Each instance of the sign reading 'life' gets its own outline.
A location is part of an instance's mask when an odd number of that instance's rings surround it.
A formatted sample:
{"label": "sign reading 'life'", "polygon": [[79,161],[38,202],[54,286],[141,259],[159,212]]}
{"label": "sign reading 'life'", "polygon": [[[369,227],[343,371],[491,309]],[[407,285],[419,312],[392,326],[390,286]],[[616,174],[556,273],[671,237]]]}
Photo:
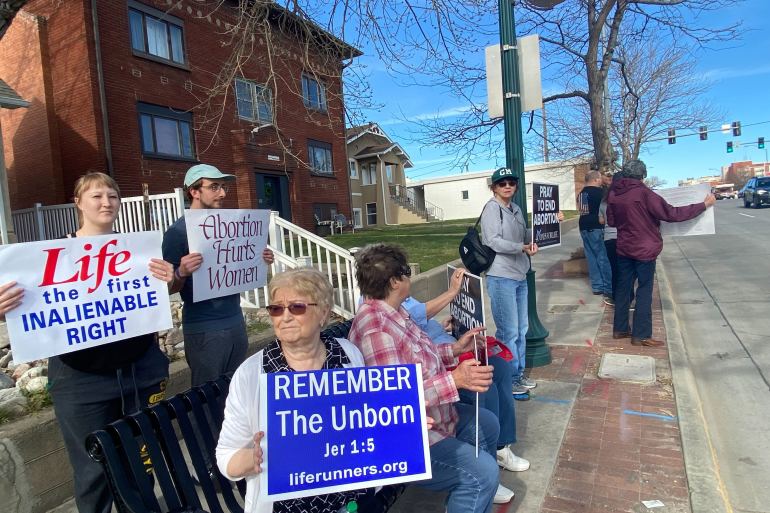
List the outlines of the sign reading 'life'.
{"label": "sign reading 'life'", "polygon": [[15,362],[25,362],[67,353],[170,328],[172,324],[167,285],[150,274],[148,267],[151,258],[161,258],[161,234],[157,231],[52,240],[0,246],[0,283],[15,281],[25,290],[22,305],[5,314]]}

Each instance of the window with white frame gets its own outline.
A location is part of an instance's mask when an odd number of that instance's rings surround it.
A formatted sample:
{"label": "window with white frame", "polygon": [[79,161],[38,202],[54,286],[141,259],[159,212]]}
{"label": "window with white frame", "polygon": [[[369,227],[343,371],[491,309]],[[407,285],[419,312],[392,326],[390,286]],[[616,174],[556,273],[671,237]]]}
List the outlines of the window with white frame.
{"label": "window with white frame", "polygon": [[241,78],[235,78],[235,88],[238,116],[243,119],[264,123],[272,123],[272,94],[270,89],[266,86]]}
{"label": "window with white frame", "polygon": [[362,209],[360,208],[354,208],[352,209],[353,219],[353,226],[356,228],[363,228],[362,219]]}
{"label": "window with white frame", "polygon": [[349,174],[351,179],[357,179],[359,178],[358,173],[358,167],[357,163],[355,159],[349,159]]}
{"label": "window with white frame", "polygon": [[191,160],[195,158],[192,125],[192,114],[173,110],[168,108],[147,104],[139,102],[137,106],[139,117],[141,141],[143,154],[151,157],[172,158],[183,160]]}
{"label": "window with white frame", "polygon": [[316,79],[306,74],[302,74],[302,86],[303,100],[306,107],[317,110],[323,111],[327,111],[326,94],[326,89],[323,83]]}
{"label": "window with white frame", "polygon": [[361,171],[362,171],[363,185],[372,185],[376,184],[376,163],[371,163],[367,164],[363,164]]}
{"label": "window with white frame", "polygon": [[395,166],[391,164],[386,164],[385,167],[386,175],[388,184],[389,183],[393,183],[394,175],[394,170]]}
{"label": "window with white frame", "polygon": [[333,176],[332,155],[332,148],[330,144],[324,142],[309,140],[308,143],[308,159],[311,171],[316,174]]}
{"label": "window with white frame", "polygon": [[367,203],[366,205],[367,225],[371,226],[377,224],[377,207],[376,203]]}
{"label": "window with white frame", "polygon": [[134,1],[129,1],[129,18],[131,45],[135,54],[172,63],[185,65],[185,56],[183,36],[183,24],[182,20],[166,13]]}
{"label": "window with white frame", "polygon": [[468,200],[469,198],[469,192],[468,190],[465,190],[461,191],[461,196],[462,200]]}

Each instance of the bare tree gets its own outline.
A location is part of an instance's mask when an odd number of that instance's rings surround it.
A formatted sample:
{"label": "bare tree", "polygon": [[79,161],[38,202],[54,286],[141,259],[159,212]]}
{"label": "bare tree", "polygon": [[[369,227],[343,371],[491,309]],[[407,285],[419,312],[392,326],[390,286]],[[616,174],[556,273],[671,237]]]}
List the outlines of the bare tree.
{"label": "bare tree", "polygon": [[712,84],[696,72],[694,61],[685,50],[670,47],[659,42],[641,44],[633,43],[619,48],[618,55],[622,66],[613,70],[610,82],[611,136],[616,147],[620,150],[623,161],[638,158],[643,144],[652,139],[662,138],[669,128],[693,128],[714,123],[723,117],[723,113],[702,97]]}
{"label": "bare tree", "polygon": [[[330,66],[333,57],[339,62],[339,39],[324,37],[319,28],[355,46],[366,47],[405,84],[431,86],[433,95],[437,89],[470,106],[461,117],[423,121],[417,127],[427,144],[442,144],[454,154],[473,154],[485,148],[490,155],[500,153],[502,141],[499,119],[489,120],[483,98],[485,72],[481,56],[483,47],[500,41],[495,0],[280,0],[277,4],[267,0],[196,0],[206,11],[229,10],[237,19],[227,30],[232,56],[210,84],[200,89],[202,109],[210,109],[207,118],[216,128],[216,112],[244,63],[255,59],[270,67],[272,80],[282,80],[274,71],[280,59],[280,49],[293,40],[306,49],[308,41],[327,41],[328,58],[300,50],[313,73],[345,74],[348,119],[355,123],[363,119],[355,116],[357,99],[372,100],[367,94],[355,95],[366,84],[354,63],[345,62],[343,66]],[[565,153],[583,146],[574,143],[589,135],[594,162],[605,168],[615,161],[610,124],[611,113],[607,109],[613,84],[622,79],[631,95],[641,98],[628,79],[628,71],[619,48],[664,41],[674,49],[697,47],[737,39],[739,24],[712,29],[698,24],[701,14],[731,7],[743,0],[568,0],[550,10],[542,10],[520,0],[515,1],[518,34],[539,33],[544,76],[557,85],[544,99],[549,108],[549,119],[555,126],[572,124],[587,112],[589,124],[578,133],[549,132],[553,148]],[[294,15],[283,25],[265,23],[267,12],[274,12],[277,6]],[[640,101],[636,107],[637,119],[644,119],[648,105]],[[637,152],[645,138],[638,138],[638,144],[627,146]],[[540,151],[538,142],[528,150]],[[458,166],[466,161],[458,157]]]}

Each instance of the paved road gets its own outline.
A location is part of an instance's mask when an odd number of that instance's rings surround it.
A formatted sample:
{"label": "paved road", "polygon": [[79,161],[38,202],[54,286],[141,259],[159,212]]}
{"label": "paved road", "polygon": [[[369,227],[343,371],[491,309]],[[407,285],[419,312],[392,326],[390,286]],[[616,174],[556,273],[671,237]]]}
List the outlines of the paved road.
{"label": "paved road", "polygon": [[747,513],[770,512],[770,260],[770,207],[756,210],[743,208],[741,200],[722,200],[716,206],[717,235],[666,239],[661,257],[669,279],[687,353],[687,359],[695,380],[708,442],[708,458],[715,465],[719,489],[727,511]]}

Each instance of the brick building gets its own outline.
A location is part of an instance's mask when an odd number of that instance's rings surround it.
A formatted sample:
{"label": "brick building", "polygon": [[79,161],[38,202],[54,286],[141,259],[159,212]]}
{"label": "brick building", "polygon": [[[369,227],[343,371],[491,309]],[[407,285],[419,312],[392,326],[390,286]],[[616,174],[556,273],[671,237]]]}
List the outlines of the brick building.
{"label": "brick building", "polygon": [[351,215],[344,126],[341,77],[345,62],[361,53],[312,24],[274,5],[264,13],[268,29],[254,34],[232,79],[217,79],[239,41],[233,36],[245,22],[235,16],[236,1],[226,1],[214,12],[201,11],[215,4],[186,0],[71,0],[66,3],[32,0],[21,10],[0,42],[0,75],[31,104],[29,108],[1,113],[12,208],[26,208],[37,202],[48,204],[69,202],[74,181],[83,173],[93,169],[114,175],[124,196],[141,195],[143,182],[152,194],[168,192],[182,184],[185,171],[196,162],[210,163],[239,178],[228,194],[227,207],[274,209],[295,223],[310,229],[315,225],[313,214],[316,204],[336,205],[336,211]]}

